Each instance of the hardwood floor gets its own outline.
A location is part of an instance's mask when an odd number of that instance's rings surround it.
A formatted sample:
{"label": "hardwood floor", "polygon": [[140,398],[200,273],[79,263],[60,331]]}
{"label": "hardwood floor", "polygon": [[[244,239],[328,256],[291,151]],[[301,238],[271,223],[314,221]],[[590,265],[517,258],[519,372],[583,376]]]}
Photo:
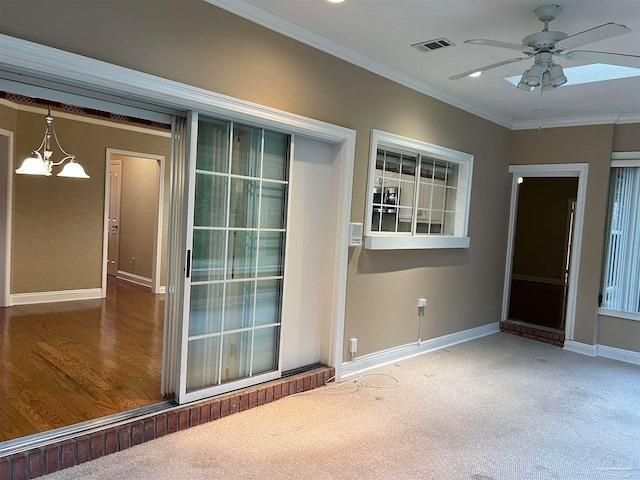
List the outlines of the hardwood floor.
{"label": "hardwood floor", "polygon": [[0,442],[57,428],[161,402],[160,387],[164,310],[164,295],[153,295],[149,289],[109,277],[107,299],[17,306],[0,309]]}

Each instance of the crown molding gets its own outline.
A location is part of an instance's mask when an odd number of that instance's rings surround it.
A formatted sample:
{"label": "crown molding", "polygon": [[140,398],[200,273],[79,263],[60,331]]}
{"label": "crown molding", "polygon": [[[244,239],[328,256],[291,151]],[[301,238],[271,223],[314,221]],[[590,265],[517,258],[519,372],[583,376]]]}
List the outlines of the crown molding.
{"label": "crown molding", "polygon": [[570,117],[550,119],[522,121],[512,122],[511,130],[524,130],[542,128],[550,128],[593,125],[612,124],[623,124],[640,123],[640,114],[627,114],[621,115],[614,114],[610,115],[600,115],[577,117]]}
{"label": "crown molding", "polygon": [[341,44],[271,12],[246,0],[203,0],[206,2],[230,12],[276,32],[317,49],[414,90],[507,128],[512,128],[513,121],[509,118],[485,108],[468,102],[446,92],[430,84],[398,70],[384,63]]}
{"label": "crown molding", "polygon": [[624,114],[620,115],[619,119],[614,123],[618,124],[625,124],[640,123],[640,113],[638,114]]}

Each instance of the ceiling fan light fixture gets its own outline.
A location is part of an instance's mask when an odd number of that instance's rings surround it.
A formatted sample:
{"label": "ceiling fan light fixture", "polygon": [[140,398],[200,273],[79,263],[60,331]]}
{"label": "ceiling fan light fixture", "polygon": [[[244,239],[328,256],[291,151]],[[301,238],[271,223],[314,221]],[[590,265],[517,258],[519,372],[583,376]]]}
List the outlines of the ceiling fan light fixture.
{"label": "ceiling fan light fixture", "polygon": [[547,91],[551,90],[555,88],[551,82],[550,78],[550,74],[548,70],[543,73],[542,82],[542,91]]}
{"label": "ceiling fan light fixture", "polygon": [[527,85],[531,87],[535,87],[539,86],[542,82],[542,76],[545,69],[544,66],[539,63],[536,63],[529,69],[525,78],[524,81]]}
{"label": "ceiling fan light fixture", "polygon": [[534,88],[525,83],[525,81],[529,73],[529,70],[526,70],[523,74],[517,86],[517,88],[525,91],[530,91]]}
{"label": "ceiling fan light fixture", "polygon": [[566,83],[567,82],[567,78],[564,74],[562,67],[558,64],[554,64],[549,70],[549,81],[553,88],[556,88]]}

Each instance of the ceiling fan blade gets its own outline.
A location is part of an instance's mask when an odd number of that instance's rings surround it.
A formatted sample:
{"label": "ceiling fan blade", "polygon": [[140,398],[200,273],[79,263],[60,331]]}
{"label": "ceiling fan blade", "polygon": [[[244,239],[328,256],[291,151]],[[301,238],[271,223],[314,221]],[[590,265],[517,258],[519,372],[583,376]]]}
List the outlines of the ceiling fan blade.
{"label": "ceiling fan blade", "polygon": [[449,77],[449,80],[455,80],[463,78],[477,72],[482,72],[512,63],[518,62],[524,60],[531,58],[529,57],[523,57],[519,58],[514,58],[507,60],[469,70],[459,74]]}
{"label": "ceiling fan blade", "polygon": [[567,37],[557,43],[556,48],[561,51],[565,50],[569,50],[577,47],[631,32],[631,30],[626,26],[610,22],[590,29]]}
{"label": "ceiling fan blade", "polygon": [[574,50],[562,55],[563,57],[574,61],[609,64],[635,68],[640,68],[640,56],[605,52],[586,51],[580,50]]}
{"label": "ceiling fan blade", "polygon": [[525,52],[533,52],[534,50],[527,46],[520,44],[491,40],[482,39],[472,39],[468,40],[465,40],[464,43],[479,45],[490,46],[511,49],[520,51]]}

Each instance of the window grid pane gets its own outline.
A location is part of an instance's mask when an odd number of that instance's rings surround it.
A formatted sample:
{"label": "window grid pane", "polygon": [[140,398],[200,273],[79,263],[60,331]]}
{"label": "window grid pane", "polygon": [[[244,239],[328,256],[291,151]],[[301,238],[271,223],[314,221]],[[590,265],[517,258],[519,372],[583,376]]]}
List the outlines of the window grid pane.
{"label": "window grid pane", "polygon": [[[271,328],[271,336],[263,333],[254,349],[254,328],[280,324],[287,203],[289,155],[289,136],[250,127],[200,118],[199,124],[198,149],[195,192],[192,269],[187,370],[189,391],[252,376],[253,355],[258,353],[257,373],[277,369],[279,339],[273,336],[281,330]],[[275,364],[265,359],[276,359]]]}
{"label": "window grid pane", "polygon": [[[366,239],[365,248],[371,249],[448,248],[466,248],[470,245],[467,235],[473,155],[380,131],[373,129],[371,145],[374,154],[371,159],[367,210],[369,214],[366,224]],[[438,240],[437,236],[454,238]]]}
{"label": "window grid pane", "polygon": [[371,227],[372,232],[405,233],[434,235],[454,235],[455,230],[459,167],[456,163],[425,156],[412,156],[378,148],[376,158],[376,166],[373,189]]}

